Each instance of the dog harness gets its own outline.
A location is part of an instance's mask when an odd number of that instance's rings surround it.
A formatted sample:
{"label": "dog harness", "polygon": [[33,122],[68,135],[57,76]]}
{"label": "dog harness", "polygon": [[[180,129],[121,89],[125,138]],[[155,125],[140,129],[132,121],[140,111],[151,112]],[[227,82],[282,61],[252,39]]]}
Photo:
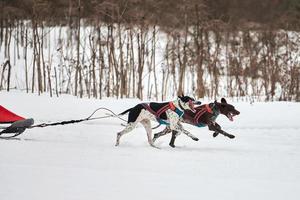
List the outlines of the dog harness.
{"label": "dog harness", "polygon": [[148,111],[155,116],[157,120],[160,124],[169,125],[169,124],[166,120],[162,119],[161,118],[160,116],[169,109],[175,112],[176,112],[176,113],[180,118],[185,113],[179,109],[175,106],[173,102],[169,102],[169,103],[161,108],[156,112],[149,106],[150,105],[146,103],[142,103],[142,106]]}
{"label": "dog harness", "polygon": [[198,123],[199,118],[206,112],[208,112],[212,114],[213,116],[212,115],[212,120],[215,121],[219,114],[219,110],[218,112],[214,107],[216,106],[213,106],[213,108],[210,108],[209,104],[205,104],[203,108],[202,106],[202,109],[198,110],[194,118],[194,121],[193,121],[195,125],[199,127],[204,127],[208,125],[204,123]]}
{"label": "dog harness", "polygon": [[206,112],[208,112],[212,114],[213,112],[211,108],[210,108],[208,104],[205,104],[204,107],[197,112],[194,118],[194,124],[197,124],[198,121],[201,116]]}

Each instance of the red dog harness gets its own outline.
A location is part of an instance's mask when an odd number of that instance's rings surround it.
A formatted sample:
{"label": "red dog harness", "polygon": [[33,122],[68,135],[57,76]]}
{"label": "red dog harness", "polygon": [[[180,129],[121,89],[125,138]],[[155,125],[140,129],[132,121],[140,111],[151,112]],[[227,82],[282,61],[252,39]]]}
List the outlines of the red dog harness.
{"label": "red dog harness", "polygon": [[149,106],[149,104],[144,103],[142,104],[144,108],[154,115],[159,119],[161,114],[165,112],[169,109],[173,111],[177,110],[176,109],[175,104],[174,106],[173,102],[169,102],[169,103],[161,108],[156,112]]}
{"label": "red dog harness", "polygon": [[213,112],[211,108],[210,109],[209,104],[205,104],[204,107],[203,107],[197,111],[195,116],[194,119],[194,124],[197,124],[199,118],[206,112],[208,112],[212,114]]}

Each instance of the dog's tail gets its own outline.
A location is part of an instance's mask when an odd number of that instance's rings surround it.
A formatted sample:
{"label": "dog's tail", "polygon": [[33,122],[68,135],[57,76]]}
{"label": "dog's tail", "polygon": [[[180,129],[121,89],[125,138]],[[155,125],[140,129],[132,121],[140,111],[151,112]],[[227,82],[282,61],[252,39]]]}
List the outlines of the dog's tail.
{"label": "dog's tail", "polygon": [[130,111],[132,108],[128,109],[123,112],[117,115],[120,115],[118,116],[123,115]]}

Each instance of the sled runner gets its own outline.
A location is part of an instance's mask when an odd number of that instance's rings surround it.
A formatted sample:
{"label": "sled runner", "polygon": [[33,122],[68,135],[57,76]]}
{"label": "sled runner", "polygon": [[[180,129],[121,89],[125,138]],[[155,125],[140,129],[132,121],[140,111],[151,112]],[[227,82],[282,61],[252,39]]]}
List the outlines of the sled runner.
{"label": "sled runner", "polygon": [[4,129],[1,131],[0,132],[0,137],[1,139],[12,138],[17,136],[23,133],[25,130],[33,125],[34,121],[32,118],[26,119],[8,110],[2,106],[0,104],[0,124],[11,124],[8,126],[1,126],[0,129]]}

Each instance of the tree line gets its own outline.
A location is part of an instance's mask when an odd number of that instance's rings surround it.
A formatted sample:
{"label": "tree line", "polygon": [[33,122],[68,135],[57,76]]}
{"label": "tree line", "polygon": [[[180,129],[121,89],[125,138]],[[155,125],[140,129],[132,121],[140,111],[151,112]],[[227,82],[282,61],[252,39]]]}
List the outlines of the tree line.
{"label": "tree line", "polygon": [[[164,100],[169,96],[184,93],[188,93],[198,98],[208,97],[215,98],[220,95],[262,97],[268,100],[293,100],[300,101],[300,57],[299,15],[300,3],[296,0],[281,1],[277,0],[260,1],[256,0],[243,1],[225,0],[198,1],[194,0],[167,1],[141,0],[100,1],[94,0],[22,0],[2,0],[0,6],[1,11],[0,30],[0,51],[6,59],[1,61],[0,76],[0,89],[10,89],[11,75],[12,68],[22,68],[25,72],[25,81],[23,87],[29,92],[53,92],[57,95],[64,93],[98,98],[107,97],[132,97]],[[51,51],[51,46],[59,47],[55,52]],[[22,66],[15,60],[22,60]]]}

